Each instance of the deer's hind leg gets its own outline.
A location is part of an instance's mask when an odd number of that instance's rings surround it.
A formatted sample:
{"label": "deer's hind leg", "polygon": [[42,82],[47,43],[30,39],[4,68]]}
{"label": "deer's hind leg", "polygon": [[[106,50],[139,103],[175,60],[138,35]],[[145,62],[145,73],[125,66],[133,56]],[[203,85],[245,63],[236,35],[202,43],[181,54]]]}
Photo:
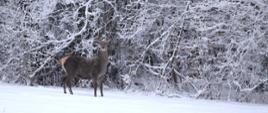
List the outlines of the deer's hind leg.
{"label": "deer's hind leg", "polygon": [[66,85],[68,87],[70,95],[71,94],[73,94],[73,92],[71,88],[72,83],[71,85],[72,81],[72,77],[68,76],[66,76],[63,78],[64,86],[64,93],[66,94],[67,93],[66,90]]}
{"label": "deer's hind leg", "polygon": [[71,80],[68,80],[67,84],[69,89],[69,92],[72,96],[73,94],[73,92],[71,86]]}
{"label": "deer's hind leg", "polygon": [[67,76],[64,76],[62,80],[63,82],[63,88],[65,95],[67,93],[66,90],[66,82]]}

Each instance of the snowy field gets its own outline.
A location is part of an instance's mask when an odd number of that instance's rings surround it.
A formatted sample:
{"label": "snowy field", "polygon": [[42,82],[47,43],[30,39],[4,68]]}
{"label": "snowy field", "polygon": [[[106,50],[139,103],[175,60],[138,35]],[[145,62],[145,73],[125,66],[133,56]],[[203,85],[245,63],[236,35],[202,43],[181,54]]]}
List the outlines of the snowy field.
{"label": "snowy field", "polygon": [[69,95],[63,94],[63,89],[59,87],[55,88],[47,87],[32,87],[12,85],[0,83],[0,113],[268,113],[268,105],[252,104],[241,103],[231,102],[213,101],[207,100],[198,100],[186,98],[170,98],[152,95],[147,95],[139,93],[129,93],[104,89],[104,97],[93,97],[93,93],[92,89],[89,90],[85,89],[81,89],[73,88],[74,95]]}

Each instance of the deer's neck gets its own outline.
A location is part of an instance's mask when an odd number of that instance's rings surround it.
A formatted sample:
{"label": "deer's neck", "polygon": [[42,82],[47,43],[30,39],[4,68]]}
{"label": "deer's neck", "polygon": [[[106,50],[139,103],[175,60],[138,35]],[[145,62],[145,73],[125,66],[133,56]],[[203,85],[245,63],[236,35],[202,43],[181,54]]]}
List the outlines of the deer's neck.
{"label": "deer's neck", "polygon": [[97,55],[97,61],[98,61],[100,66],[105,67],[107,66],[108,62],[108,55],[107,51],[100,51]]}

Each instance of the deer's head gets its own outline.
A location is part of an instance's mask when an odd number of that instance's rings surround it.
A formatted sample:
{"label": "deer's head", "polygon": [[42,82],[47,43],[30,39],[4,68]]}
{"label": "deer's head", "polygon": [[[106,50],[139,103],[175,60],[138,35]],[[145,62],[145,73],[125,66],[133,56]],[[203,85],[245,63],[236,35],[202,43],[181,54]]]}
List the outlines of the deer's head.
{"label": "deer's head", "polygon": [[109,39],[104,39],[100,40],[99,38],[93,41],[95,42],[93,43],[97,44],[97,45],[99,49],[99,50],[105,52],[103,51],[107,51],[108,47],[109,44],[111,40]]}

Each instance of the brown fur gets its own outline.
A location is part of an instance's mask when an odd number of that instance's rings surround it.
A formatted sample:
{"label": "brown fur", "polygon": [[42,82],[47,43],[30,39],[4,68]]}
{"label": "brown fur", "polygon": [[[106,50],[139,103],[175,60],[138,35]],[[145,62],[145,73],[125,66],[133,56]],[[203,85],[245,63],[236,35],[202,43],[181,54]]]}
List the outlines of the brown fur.
{"label": "brown fur", "polygon": [[71,83],[73,79],[86,79],[91,80],[92,78],[94,90],[94,96],[97,96],[97,88],[99,85],[100,89],[101,96],[103,96],[103,81],[105,73],[106,73],[108,61],[108,54],[107,47],[110,41],[104,40],[101,41],[97,40],[96,43],[100,45],[100,48],[99,48],[96,56],[90,58],[86,58],[81,56],[75,55],[69,55],[64,57],[59,60],[59,63],[64,70],[66,74],[67,75],[63,77],[64,87],[64,93],[66,93],[66,86],[68,86],[70,94],[73,94],[71,87]]}

